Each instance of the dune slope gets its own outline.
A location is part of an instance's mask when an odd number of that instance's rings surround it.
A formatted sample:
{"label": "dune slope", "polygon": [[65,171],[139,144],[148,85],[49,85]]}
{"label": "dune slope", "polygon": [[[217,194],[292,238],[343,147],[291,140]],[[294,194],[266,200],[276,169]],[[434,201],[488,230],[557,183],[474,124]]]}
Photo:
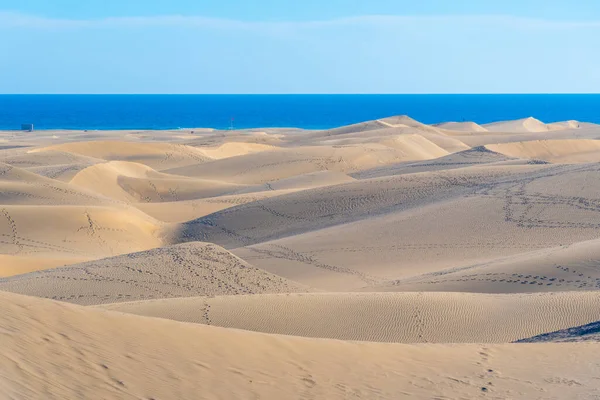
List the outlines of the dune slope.
{"label": "dune slope", "polygon": [[559,398],[592,398],[597,391],[596,379],[600,371],[593,345],[582,343],[573,344],[437,345],[410,345],[348,342],[274,336],[114,313],[0,292],[0,300],[4,306],[0,321],[3,350],[0,354],[0,397],[26,399],[60,399],[81,397],[86,399],[129,398],[154,399],[166,398],[197,399],[200,392],[205,399],[238,398],[325,398],[329,399],[364,398],[397,399],[403,397],[417,399],[445,398],[509,397],[522,399],[543,396],[550,391]]}
{"label": "dune slope", "polygon": [[303,292],[309,289],[303,286],[253,267],[247,263],[218,246],[206,243],[189,243],[181,245],[160,248],[73,265],[66,267],[31,273],[10,278],[0,279],[0,290],[70,302],[84,305],[110,303],[143,299],[157,299],[177,297],[228,295],[262,293]]}
{"label": "dune slope", "polygon": [[567,139],[565,140],[547,140],[531,141],[497,144],[492,144],[485,146],[490,150],[504,154],[511,157],[537,159],[555,163],[577,163],[600,162],[600,140],[587,140],[583,139],[571,140]]}
{"label": "dune slope", "polygon": [[346,293],[237,296],[157,300],[107,305],[103,308],[148,316],[270,333],[349,340],[408,343],[506,343],[547,332],[579,325],[600,319],[600,292],[582,293],[493,295],[452,293]]}
{"label": "dune slope", "polygon": [[[162,244],[159,234],[161,227],[158,221],[135,209],[124,207],[92,206],[3,206],[0,210],[0,253],[17,259],[25,259],[31,264],[24,272],[35,270],[37,265],[44,268],[110,256],[157,247]],[[0,276],[19,274],[14,269],[11,258],[0,258]],[[72,262],[62,262],[70,258]]]}

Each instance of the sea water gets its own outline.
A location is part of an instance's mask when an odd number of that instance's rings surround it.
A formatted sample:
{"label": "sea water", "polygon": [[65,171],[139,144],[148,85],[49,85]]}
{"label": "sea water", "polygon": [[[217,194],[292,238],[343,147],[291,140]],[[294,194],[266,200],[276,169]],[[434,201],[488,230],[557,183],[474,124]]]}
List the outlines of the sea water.
{"label": "sea water", "polygon": [[223,129],[240,129],[264,127],[295,127],[309,129],[324,129],[396,115],[408,115],[415,119],[428,124],[451,121],[472,121],[482,124],[503,120],[519,119],[532,116],[546,122],[569,120],[600,123],[600,95],[570,95],[541,94],[537,95],[0,95],[0,129],[19,129],[22,124],[34,124],[36,129],[77,129],[100,130],[129,129],[170,129],[200,127]]}

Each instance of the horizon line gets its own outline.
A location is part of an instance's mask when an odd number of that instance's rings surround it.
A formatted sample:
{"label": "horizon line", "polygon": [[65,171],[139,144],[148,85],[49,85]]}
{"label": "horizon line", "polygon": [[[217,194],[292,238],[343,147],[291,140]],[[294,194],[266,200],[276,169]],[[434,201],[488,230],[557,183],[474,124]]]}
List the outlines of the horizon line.
{"label": "horizon line", "polygon": [[456,93],[445,93],[441,92],[423,93],[331,93],[321,93],[317,92],[315,93],[0,93],[0,96],[455,96],[478,96],[485,95],[485,96],[508,95],[600,95],[600,92],[498,92],[496,93],[492,92],[476,93],[472,92]]}

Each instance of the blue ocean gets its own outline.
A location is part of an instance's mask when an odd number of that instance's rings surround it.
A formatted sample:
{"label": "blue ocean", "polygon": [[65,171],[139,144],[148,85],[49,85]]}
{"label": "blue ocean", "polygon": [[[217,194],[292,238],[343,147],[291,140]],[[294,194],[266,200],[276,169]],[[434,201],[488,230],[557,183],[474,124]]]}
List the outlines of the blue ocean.
{"label": "blue ocean", "polygon": [[34,124],[36,129],[78,129],[101,130],[126,129],[169,129],[199,127],[208,127],[217,129],[271,127],[296,127],[308,129],[325,129],[395,115],[405,114],[427,124],[449,121],[472,121],[482,124],[501,120],[518,119],[532,116],[546,122],[569,120],[600,123],[600,94],[579,95],[569,94],[565,95],[0,95],[0,130],[19,129],[22,124]]}

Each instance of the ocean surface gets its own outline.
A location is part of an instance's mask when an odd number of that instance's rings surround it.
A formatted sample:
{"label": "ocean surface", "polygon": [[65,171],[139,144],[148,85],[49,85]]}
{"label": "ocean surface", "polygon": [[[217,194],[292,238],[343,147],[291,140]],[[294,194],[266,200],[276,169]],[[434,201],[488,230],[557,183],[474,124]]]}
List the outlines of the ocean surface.
{"label": "ocean surface", "polygon": [[38,129],[77,129],[100,130],[125,129],[168,129],[202,127],[221,129],[236,129],[266,127],[296,127],[308,129],[325,129],[389,116],[406,114],[424,123],[430,124],[449,121],[473,121],[481,124],[502,120],[517,119],[532,116],[546,122],[569,120],[600,123],[600,94],[584,95],[0,95],[0,130],[19,129],[22,124],[31,123]]}

